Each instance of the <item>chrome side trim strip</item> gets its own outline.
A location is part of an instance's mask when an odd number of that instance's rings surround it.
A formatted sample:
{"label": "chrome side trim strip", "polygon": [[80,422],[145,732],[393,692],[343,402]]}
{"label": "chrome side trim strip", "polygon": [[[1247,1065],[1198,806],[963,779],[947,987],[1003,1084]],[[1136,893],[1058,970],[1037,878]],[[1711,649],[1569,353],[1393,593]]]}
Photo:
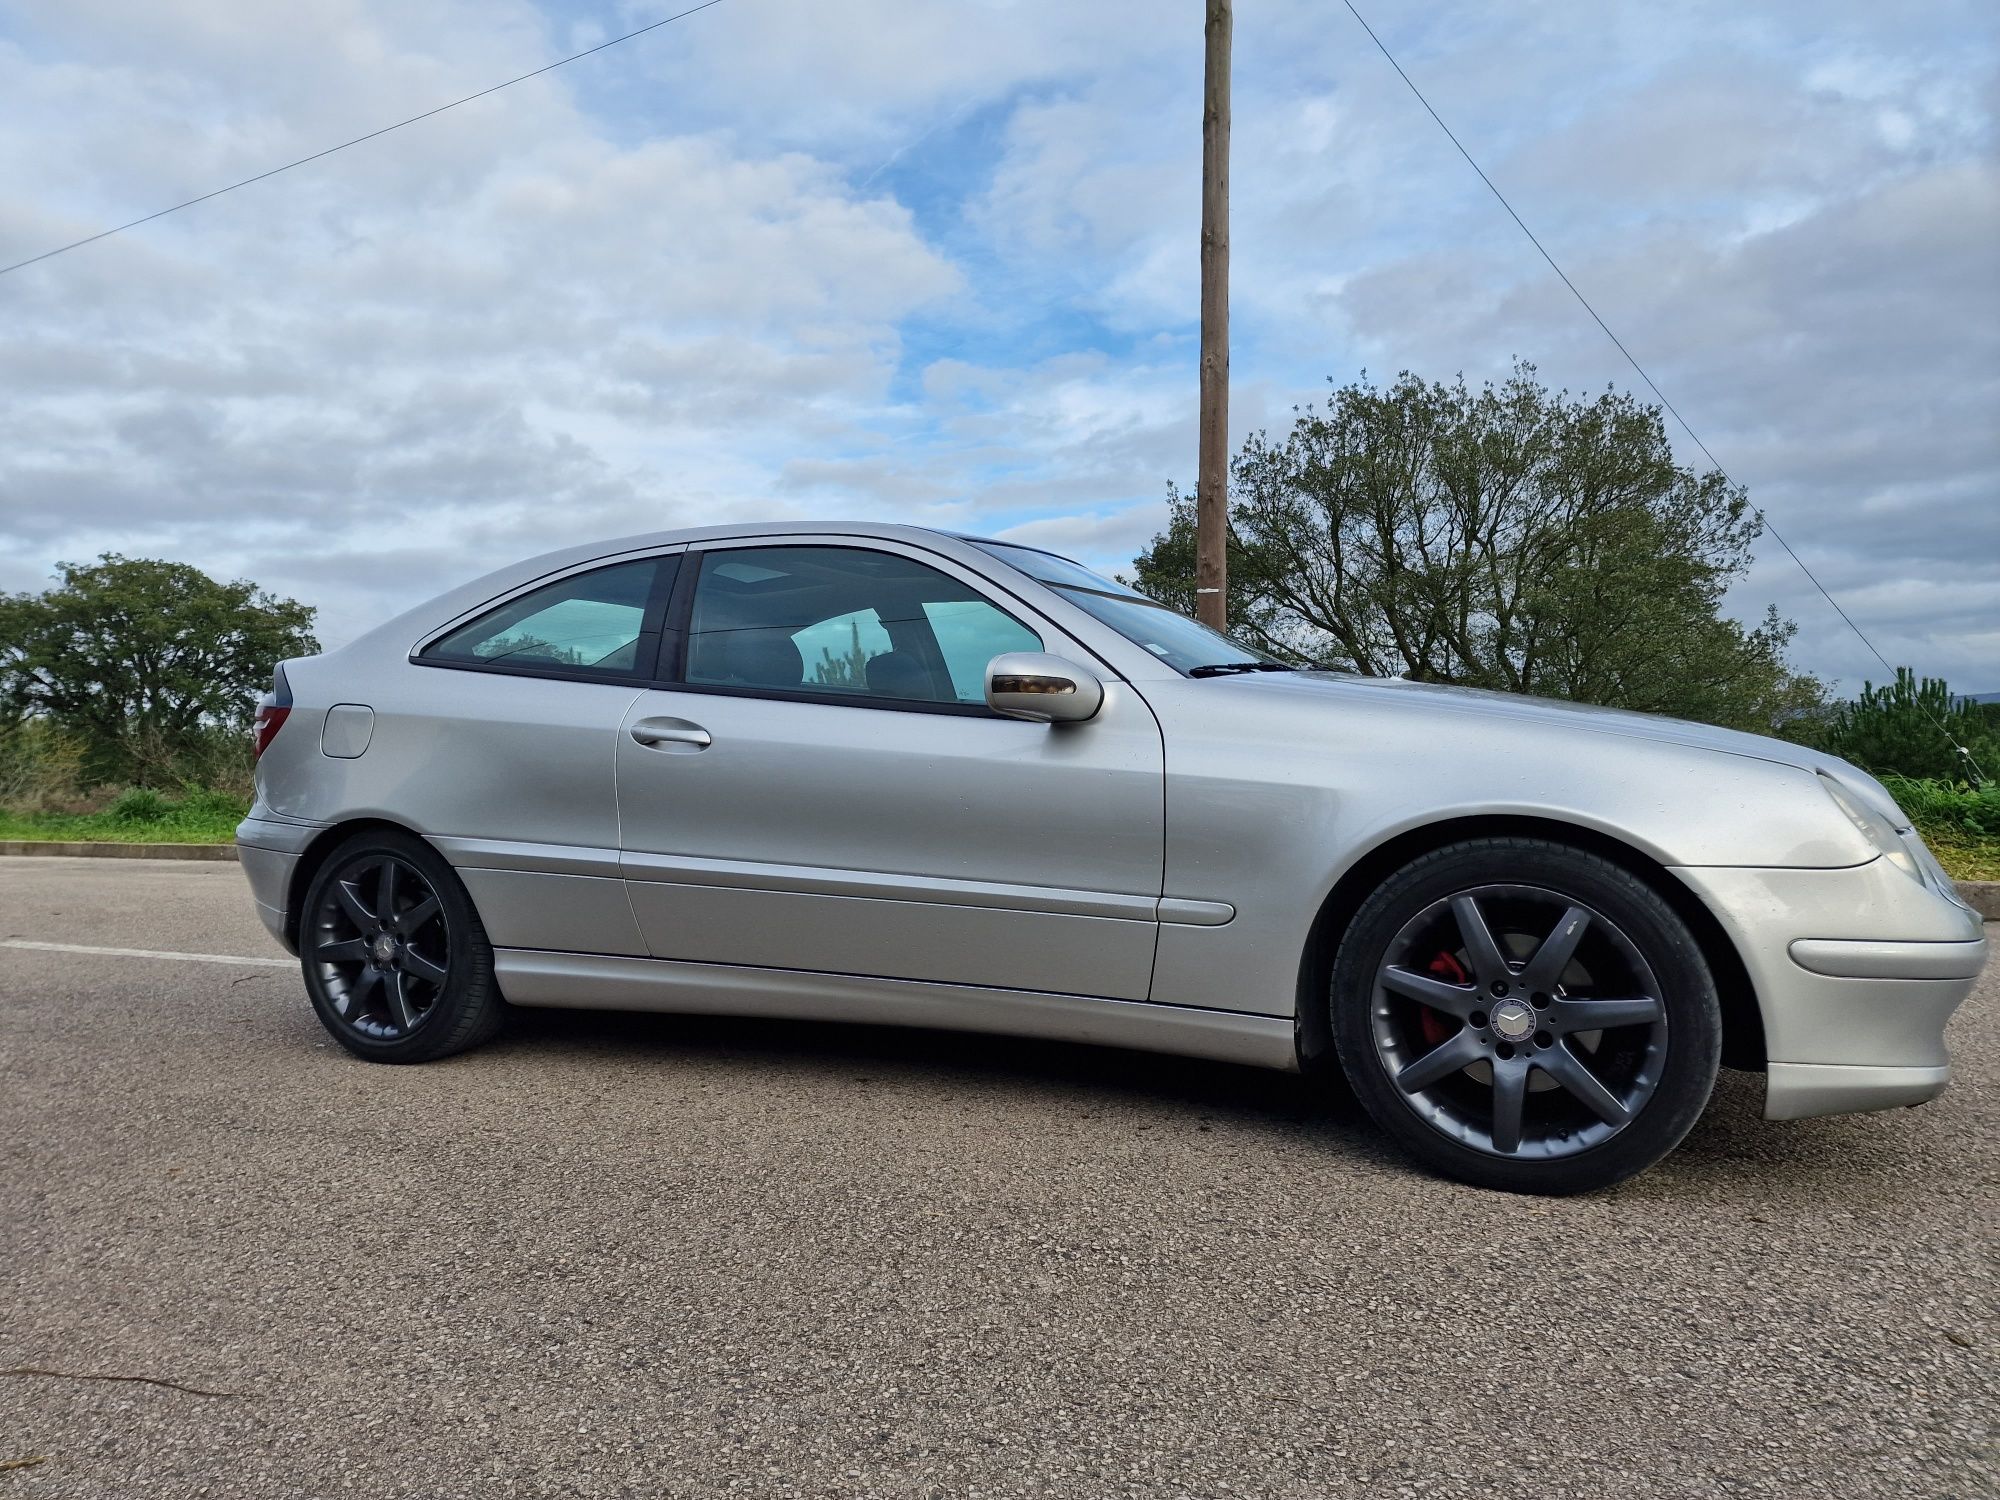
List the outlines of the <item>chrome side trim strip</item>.
{"label": "chrome side trim strip", "polygon": [[917,1026],[1127,1047],[1290,1071],[1298,1068],[1292,1018],[1056,994],[731,965],[496,948],[495,967],[503,994],[511,1003],[527,1006],[621,1009]]}
{"label": "chrome side trim strip", "polygon": [[624,874],[633,881],[775,891],[811,895],[858,897],[898,901],[1155,921],[1158,897],[867,871],[801,866],[627,851],[623,857]]}
{"label": "chrome side trim strip", "polygon": [[428,836],[428,840],[454,867],[472,869],[515,870],[533,873],[597,876],[616,880],[621,874],[618,850],[592,847],[516,842],[478,838]]}
{"label": "chrome side trim strip", "polygon": [[1800,939],[1789,944],[1790,957],[1802,968],[1820,975],[1851,978],[1962,979],[1977,977],[1989,947],[1983,938],[1966,942]]}
{"label": "chrome side trim strip", "polygon": [[1227,903],[1186,898],[1163,897],[1158,903],[1159,921],[1179,925],[1212,926],[1227,925],[1236,915],[1235,908]]}
{"label": "chrome side trim strip", "polygon": [[594,876],[648,882],[1042,912],[1200,926],[1223,926],[1235,918],[1235,908],[1226,902],[1120,893],[730,860],[478,838],[431,836],[428,840],[457,868]]}

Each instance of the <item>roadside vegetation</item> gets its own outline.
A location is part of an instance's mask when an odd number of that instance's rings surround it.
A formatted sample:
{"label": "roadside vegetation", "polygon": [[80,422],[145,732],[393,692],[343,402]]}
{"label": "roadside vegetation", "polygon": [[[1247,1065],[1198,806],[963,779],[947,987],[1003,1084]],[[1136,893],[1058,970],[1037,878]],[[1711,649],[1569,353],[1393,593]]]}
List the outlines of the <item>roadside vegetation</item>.
{"label": "roadside vegetation", "polygon": [[115,795],[103,809],[89,812],[17,812],[0,809],[0,840],[160,843],[222,843],[231,840],[250,803],[249,796],[213,790],[196,790],[174,799],[150,789],[134,788]]}
{"label": "roadside vegetation", "polygon": [[1991,779],[2000,775],[2000,703],[1973,703],[1953,694],[1942,679],[1918,679],[1908,669],[1900,669],[1893,683],[1879,687],[1868,683],[1852,701],[1836,703],[1787,727],[1790,736],[1838,755],[1877,774],[1947,869],[1959,879],[2000,880],[2000,782]]}
{"label": "roadside vegetation", "polygon": [[187,564],[106,555],[89,565],[62,564],[56,586],[40,594],[0,595],[0,839],[166,843],[227,841],[251,803],[250,717],[279,660],[316,651],[310,607],[263,593],[247,582],[219,582]]}
{"label": "roadside vegetation", "polygon": [[[1675,462],[1660,409],[1614,391],[1586,401],[1542,386],[1526,362],[1501,384],[1430,383],[1406,372],[1384,389],[1364,377],[1297,411],[1288,433],[1251,435],[1231,465],[1228,608],[1231,632],[1288,660],[1349,672],[1510,691],[1681,717],[1790,739],[1842,756],[1881,778],[1955,877],[2000,880],[2000,704],[1968,704],[1941,682],[1898,670],[1895,681],[1842,702],[1786,660],[1795,627],[1772,609],[1752,628],[1723,613],[1725,591],[1746,572],[1762,523],[1743,489]],[[1192,497],[1169,488],[1169,524],[1134,561],[1130,582],[1151,597],[1193,614],[1196,530]]]}
{"label": "roadside vegetation", "polygon": [[1976,790],[1963,783],[1886,775],[1881,778],[1946,869],[1957,879],[2000,881],[2000,784],[1988,782]]}
{"label": "roadside vegetation", "polygon": [[[1283,658],[1356,673],[1507,691],[1669,715],[1763,733],[1824,708],[1825,686],[1786,661],[1794,627],[1771,612],[1753,628],[1722,612],[1725,591],[1746,572],[1762,522],[1741,487],[1676,462],[1659,409],[1615,391],[1584,400],[1539,384],[1532,364],[1520,363],[1502,384],[1428,383],[1406,372],[1384,389],[1365,377],[1300,410],[1283,437],[1252,433],[1231,465],[1227,606],[1232,633]],[[1134,586],[1185,613],[1193,613],[1195,530],[1192,497],[1169,491],[1169,525],[1133,563]]]}

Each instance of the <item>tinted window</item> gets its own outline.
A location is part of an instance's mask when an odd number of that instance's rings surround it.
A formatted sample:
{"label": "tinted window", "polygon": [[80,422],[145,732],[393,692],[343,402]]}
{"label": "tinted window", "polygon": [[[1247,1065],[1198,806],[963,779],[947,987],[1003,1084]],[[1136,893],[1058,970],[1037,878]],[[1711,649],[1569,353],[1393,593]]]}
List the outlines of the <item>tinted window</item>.
{"label": "tinted window", "polygon": [[1065,558],[998,542],[975,542],[983,551],[1059,591],[1066,599],[1184,674],[1222,663],[1280,663],[1268,653],[1243,644]]}
{"label": "tinted window", "polygon": [[1039,581],[1055,585],[1075,587],[1135,598],[1145,597],[1127,586],[1098,574],[1071,560],[1029,548],[996,542],[975,542],[980,549]]}
{"label": "tinted window", "polygon": [[674,559],[648,558],[574,575],[519,596],[445,635],[422,653],[422,659],[537,671],[573,670],[582,675],[635,675],[651,673],[658,629],[653,610],[660,567],[672,567]]}
{"label": "tinted window", "polygon": [[1041,651],[1040,639],[982,601],[938,600],[925,603],[924,610],[955,693],[961,701],[984,702],[985,668],[994,656],[1009,651]]}
{"label": "tinted window", "polygon": [[1138,596],[1108,595],[1081,589],[1064,588],[1062,592],[1071,602],[1182,673],[1221,663],[1260,662],[1277,663],[1269,654],[1236,641],[1169,608]]}
{"label": "tinted window", "polygon": [[804,665],[804,681],[807,686],[845,689],[865,684],[865,663],[894,649],[893,640],[873,607],[844,614],[791,633],[791,639],[799,648]]}
{"label": "tinted window", "polygon": [[686,679],[690,684],[848,696],[869,700],[969,704],[983,703],[984,666],[995,654],[1041,649],[1039,637],[966,585],[931,567],[893,553],[849,547],[762,547],[708,552],[702,558],[689,627]]}

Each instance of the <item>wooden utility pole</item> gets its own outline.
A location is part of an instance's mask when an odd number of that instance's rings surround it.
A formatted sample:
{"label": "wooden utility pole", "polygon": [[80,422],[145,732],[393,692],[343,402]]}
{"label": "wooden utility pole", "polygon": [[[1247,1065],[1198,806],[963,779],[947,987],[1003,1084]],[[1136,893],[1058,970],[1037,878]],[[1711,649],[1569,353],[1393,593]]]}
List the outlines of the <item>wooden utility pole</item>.
{"label": "wooden utility pole", "polygon": [[1196,618],[1219,630],[1225,627],[1227,609],[1228,349],[1228,193],[1232,0],[1206,0],[1200,303],[1200,400],[1196,511]]}

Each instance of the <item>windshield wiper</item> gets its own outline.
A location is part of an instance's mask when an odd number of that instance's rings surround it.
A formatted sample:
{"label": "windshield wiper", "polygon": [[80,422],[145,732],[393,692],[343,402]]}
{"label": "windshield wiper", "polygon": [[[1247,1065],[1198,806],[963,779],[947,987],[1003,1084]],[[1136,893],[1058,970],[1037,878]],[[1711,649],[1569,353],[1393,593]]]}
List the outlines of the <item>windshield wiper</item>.
{"label": "windshield wiper", "polygon": [[1199,665],[1189,670],[1188,675],[1192,677],[1209,677],[1244,673],[1277,671],[1290,672],[1298,669],[1288,664],[1274,661],[1238,661]]}

